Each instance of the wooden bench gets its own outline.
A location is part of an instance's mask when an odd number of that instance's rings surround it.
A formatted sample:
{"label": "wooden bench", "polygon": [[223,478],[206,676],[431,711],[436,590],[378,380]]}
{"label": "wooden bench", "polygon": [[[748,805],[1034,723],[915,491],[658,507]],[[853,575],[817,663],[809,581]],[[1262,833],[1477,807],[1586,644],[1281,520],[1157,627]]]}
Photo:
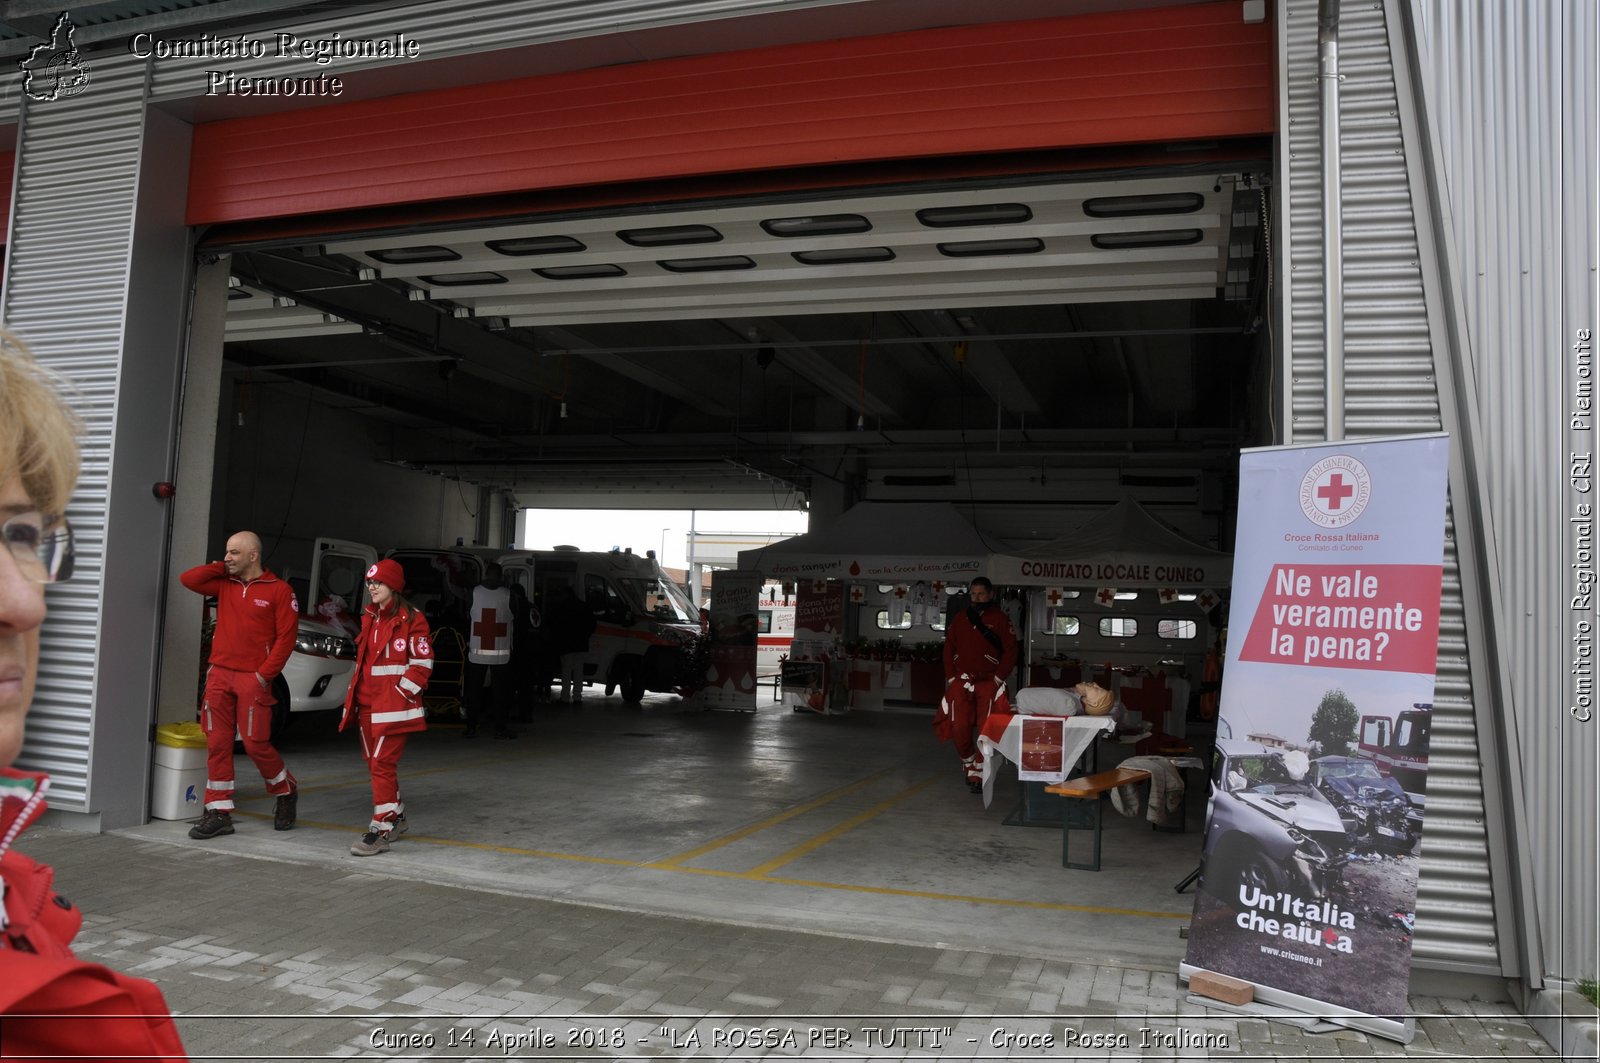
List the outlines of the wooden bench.
{"label": "wooden bench", "polygon": [[1093,861],[1088,863],[1073,863],[1069,856],[1069,839],[1072,828],[1070,816],[1063,815],[1063,837],[1062,862],[1064,867],[1096,871],[1100,870],[1102,829],[1101,795],[1122,786],[1150,780],[1152,774],[1146,770],[1119,768],[1071,779],[1044,787],[1046,792],[1060,795],[1066,798],[1087,799],[1091,801],[1090,828],[1093,832]]}

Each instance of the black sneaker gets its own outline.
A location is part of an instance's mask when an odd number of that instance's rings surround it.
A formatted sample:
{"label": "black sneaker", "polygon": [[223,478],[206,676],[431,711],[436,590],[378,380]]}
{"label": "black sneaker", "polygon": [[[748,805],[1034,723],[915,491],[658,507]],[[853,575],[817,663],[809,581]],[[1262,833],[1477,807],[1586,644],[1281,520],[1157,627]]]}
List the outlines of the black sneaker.
{"label": "black sneaker", "polygon": [[206,810],[199,822],[189,830],[189,837],[202,840],[235,833],[230,814],[222,811]]}
{"label": "black sneaker", "polygon": [[274,830],[279,831],[285,831],[293,829],[296,821],[298,790],[288,794],[279,796],[276,800],[274,814]]}

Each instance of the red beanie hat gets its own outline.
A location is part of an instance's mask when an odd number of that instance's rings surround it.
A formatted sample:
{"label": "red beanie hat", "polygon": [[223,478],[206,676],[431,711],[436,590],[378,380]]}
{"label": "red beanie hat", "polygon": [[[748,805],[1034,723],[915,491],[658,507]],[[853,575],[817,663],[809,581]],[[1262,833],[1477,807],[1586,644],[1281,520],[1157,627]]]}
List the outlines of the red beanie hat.
{"label": "red beanie hat", "polygon": [[396,593],[403,591],[405,584],[405,576],[401,565],[392,559],[384,559],[377,562],[367,570],[366,576],[367,580],[376,580],[386,585]]}

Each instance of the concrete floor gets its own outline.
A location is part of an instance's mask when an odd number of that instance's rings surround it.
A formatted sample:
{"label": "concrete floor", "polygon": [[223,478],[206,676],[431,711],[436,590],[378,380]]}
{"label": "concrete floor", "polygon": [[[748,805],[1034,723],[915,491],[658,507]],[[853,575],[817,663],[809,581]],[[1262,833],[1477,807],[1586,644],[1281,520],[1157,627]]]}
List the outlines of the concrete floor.
{"label": "concrete floor", "polygon": [[[1198,862],[1205,798],[1191,792],[1187,834],[1159,833],[1106,807],[1103,867],[1100,873],[1062,868],[1060,828],[1004,825],[1020,794],[1014,776],[1002,775],[990,808],[964,786],[951,748],[937,743],[925,715],[868,712],[826,717],[782,709],[763,692],[756,714],[697,711],[672,696],[651,696],[641,707],[593,696],[581,708],[545,707],[515,740],[463,739],[458,727],[438,725],[409,744],[400,770],[411,830],[388,854],[358,859],[347,851],[370,815],[370,790],[353,731],[339,736],[324,717],[299,718],[281,748],[301,787],[298,829],[281,834],[270,829],[271,806],[248,759],[237,758],[240,807],[236,834],[205,842],[189,840],[187,822],[156,821],[121,833],[138,839],[280,861],[632,911],[898,943],[1005,952],[1044,959],[1174,971],[1185,950],[1179,931],[1188,921],[1193,897],[1172,888]],[[1073,834],[1074,858],[1088,854],[1088,832]]]}

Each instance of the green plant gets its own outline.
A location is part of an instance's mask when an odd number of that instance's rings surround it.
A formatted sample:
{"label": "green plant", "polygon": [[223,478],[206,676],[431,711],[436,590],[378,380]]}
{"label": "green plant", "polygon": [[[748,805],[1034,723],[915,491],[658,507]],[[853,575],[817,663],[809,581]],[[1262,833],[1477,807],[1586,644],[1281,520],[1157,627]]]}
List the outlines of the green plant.
{"label": "green plant", "polygon": [[1592,979],[1580,979],[1577,984],[1579,993],[1585,997],[1592,1004],[1600,1008],[1600,984]]}

